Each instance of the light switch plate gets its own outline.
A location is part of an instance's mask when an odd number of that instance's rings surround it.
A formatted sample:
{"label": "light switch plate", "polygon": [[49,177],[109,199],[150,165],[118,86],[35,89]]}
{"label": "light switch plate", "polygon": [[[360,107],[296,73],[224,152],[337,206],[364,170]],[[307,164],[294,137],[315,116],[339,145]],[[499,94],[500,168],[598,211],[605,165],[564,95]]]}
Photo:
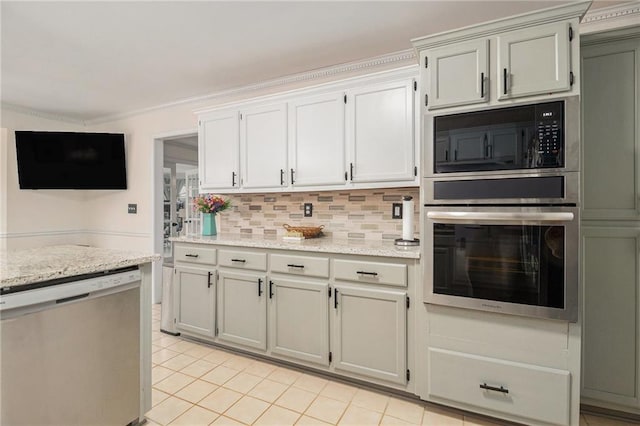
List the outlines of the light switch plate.
{"label": "light switch plate", "polygon": [[403,207],[402,203],[393,203],[392,206],[392,219],[402,219],[402,207]]}
{"label": "light switch plate", "polygon": [[128,213],[131,214],[137,214],[137,204],[128,204]]}

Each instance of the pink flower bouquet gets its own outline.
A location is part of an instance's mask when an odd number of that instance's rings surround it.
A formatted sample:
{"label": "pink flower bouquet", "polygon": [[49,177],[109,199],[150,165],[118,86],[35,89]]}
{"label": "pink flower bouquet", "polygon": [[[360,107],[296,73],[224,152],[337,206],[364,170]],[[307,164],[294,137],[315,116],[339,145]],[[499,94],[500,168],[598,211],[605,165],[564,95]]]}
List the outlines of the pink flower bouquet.
{"label": "pink flower bouquet", "polygon": [[231,207],[230,200],[224,200],[223,198],[209,194],[202,194],[194,199],[194,204],[197,211],[204,213],[217,213],[225,210]]}

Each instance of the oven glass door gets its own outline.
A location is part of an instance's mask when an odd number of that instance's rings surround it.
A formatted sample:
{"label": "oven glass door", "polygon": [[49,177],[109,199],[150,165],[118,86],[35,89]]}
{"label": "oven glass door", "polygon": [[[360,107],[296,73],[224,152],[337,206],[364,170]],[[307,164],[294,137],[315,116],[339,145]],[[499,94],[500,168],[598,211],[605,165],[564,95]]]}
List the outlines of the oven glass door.
{"label": "oven glass door", "polygon": [[530,314],[554,317],[566,317],[568,309],[572,311],[577,295],[570,294],[577,285],[577,276],[575,262],[577,255],[576,245],[573,241],[577,231],[574,213],[569,211],[543,212],[507,212],[503,211],[483,212],[431,212],[427,214],[433,253],[431,294],[437,301],[462,306],[481,307],[512,313]]}

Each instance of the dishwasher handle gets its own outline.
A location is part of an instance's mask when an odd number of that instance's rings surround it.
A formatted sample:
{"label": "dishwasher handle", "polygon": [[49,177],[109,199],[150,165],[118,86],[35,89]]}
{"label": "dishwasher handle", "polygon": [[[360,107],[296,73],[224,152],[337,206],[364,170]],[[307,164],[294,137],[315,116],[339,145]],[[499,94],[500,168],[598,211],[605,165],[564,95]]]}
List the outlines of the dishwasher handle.
{"label": "dishwasher handle", "polygon": [[83,293],[85,294],[81,294],[64,298],[58,299],[54,302],[57,304],[61,304],[66,303],[77,300],[86,298],[91,294],[89,293]]}

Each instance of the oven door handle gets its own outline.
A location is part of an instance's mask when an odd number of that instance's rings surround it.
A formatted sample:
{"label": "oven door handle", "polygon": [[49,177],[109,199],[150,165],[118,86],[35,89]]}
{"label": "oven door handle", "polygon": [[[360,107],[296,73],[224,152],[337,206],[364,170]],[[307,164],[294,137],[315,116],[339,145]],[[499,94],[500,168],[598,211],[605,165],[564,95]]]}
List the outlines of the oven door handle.
{"label": "oven door handle", "polygon": [[452,211],[443,212],[437,211],[428,211],[427,218],[432,220],[463,221],[515,221],[513,220],[548,222],[569,222],[575,219],[574,213],[570,212],[474,212]]}

